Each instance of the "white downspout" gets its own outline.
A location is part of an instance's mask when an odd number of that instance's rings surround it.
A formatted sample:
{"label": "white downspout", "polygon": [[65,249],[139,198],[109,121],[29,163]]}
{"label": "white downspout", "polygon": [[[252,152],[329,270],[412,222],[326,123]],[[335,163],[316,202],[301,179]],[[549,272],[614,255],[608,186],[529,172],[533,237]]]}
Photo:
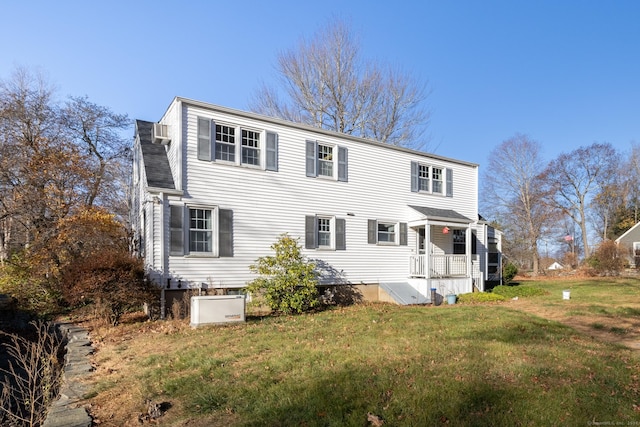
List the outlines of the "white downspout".
{"label": "white downspout", "polygon": [[165,225],[164,204],[165,202],[164,193],[160,192],[158,196],[160,200],[159,207],[160,219],[159,236],[157,236],[160,242],[159,249],[159,253],[161,277],[160,285],[161,287],[161,297],[160,306],[161,313],[160,315],[161,319],[165,319],[166,314],[165,301],[165,285],[167,276],[165,256]]}

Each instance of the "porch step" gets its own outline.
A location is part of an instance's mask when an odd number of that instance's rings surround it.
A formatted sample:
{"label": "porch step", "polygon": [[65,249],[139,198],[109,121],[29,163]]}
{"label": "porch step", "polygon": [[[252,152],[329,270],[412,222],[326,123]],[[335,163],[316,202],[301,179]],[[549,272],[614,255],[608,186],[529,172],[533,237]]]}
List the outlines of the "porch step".
{"label": "porch step", "polygon": [[423,304],[430,303],[429,299],[420,293],[417,289],[407,282],[385,282],[378,285],[396,302],[401,305]]}

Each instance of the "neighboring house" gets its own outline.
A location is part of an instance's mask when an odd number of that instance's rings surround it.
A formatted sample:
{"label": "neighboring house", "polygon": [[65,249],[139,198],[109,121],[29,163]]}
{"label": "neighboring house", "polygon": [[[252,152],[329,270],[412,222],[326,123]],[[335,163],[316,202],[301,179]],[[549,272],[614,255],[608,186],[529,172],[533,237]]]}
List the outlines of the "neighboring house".
{"label": "neighboring house", "polygon": [[307,257],[317,262],[322,286],[351,284],[369,298],[392,299],[401,304],[427,302],[433,287],[439,294],[484,291],[486,281],[501,283],[501,234],[478,216],[478,165],[303,125],[178,97],[174,99],[159,123],[136,120],[132,189],[132,222],[139,252],[152,279],[167,289],[207,288],[232,294],[256,277],[248,268],[258,257],[272,254],[271,246],[283,232],[299,239]]}
{"label": "neighboring house", "polygon": [[636,268],[640,267],[640,265],[636,265],[636,259],[640,260],[640,223],[637,223],[614,241],[620,248],[624,248],[629,266]]}
{"label": "neighboring house", "polygon": [[561,264],[556,261],[554,261],[550,266],[546,268],[549,270],[560,270],[564,268]]}

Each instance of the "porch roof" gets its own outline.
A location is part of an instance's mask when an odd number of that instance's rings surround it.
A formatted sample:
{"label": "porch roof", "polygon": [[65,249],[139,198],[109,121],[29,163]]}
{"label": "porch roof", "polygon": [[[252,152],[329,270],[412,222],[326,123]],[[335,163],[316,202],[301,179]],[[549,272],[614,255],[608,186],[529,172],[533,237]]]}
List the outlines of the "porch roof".
{"label": "porch roof", "polygon": [[447,209],[441,209],[429,207],[413,206],[409,204],[409,207],[424,215],[424,219],[431,220],[435,220],[452,222],[463,223],[468,224],[474,221],[457,212],[453,210]]}

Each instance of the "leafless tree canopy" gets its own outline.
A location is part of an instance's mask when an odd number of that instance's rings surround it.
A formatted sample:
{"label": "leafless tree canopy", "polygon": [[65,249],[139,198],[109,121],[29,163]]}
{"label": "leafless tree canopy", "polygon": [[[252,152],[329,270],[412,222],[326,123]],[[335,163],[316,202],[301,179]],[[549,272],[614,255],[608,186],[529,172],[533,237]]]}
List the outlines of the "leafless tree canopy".
{"label": "leafless tree canopy", "polygon": [[42,76],[19,67],[7,81],[0,80],[0,264],[9,257],[10,253],[32,243],[37,239],[43,242],[55,234],[57,222],[83,207],[101,206],[126,218],[124,173],[128,157],[128,144],[119,133],[130,125],[127,116],[114,114],[108,109],[89,102],[86,98],[70,98],[64,106],[55,100],[53,87]]}
{"label": "leafless tree canopy", "polygon": [[538,242],[549,228],[553,216],[553,212],[544,201],[545,193],[539,176],[545,166],[540,153],[541,148],[539,143],[522,134],[517,134],[502,143],[491,152],[484,176],[485,209],[495,215],[507,232],[508,239],[512,244],[521,246],[520,252],[526,253],[531,261],[534,273],[538,273],[539,267]]}
{"label": "leafless tree canopy", "polygon": [[411,75],[386,65],[361,60],[359,46],[345,21],[336,20],[324,28],[310,40],[302,40],[296,48],[280,53],[277,58],[276,70],[279,80],[278,87],[262,85],[251,102],[251,109],[256,112],[318,127],[398,145],[414,148],[424,148],[423,135],[430,116],[423,106],[428,95],[425,84]]}
{"label": "leafless tree canopy", "polygon": [[609,144],[594,143],[586,147],[581,147],[569,153],[562,154],[550,163],[545,171],[544,178],[552,195],[550,202],[564,214],[571,218],[576,225],[580,228],[585,259],[590,257],[590,252],[588,226],[588,209],[591,198],[602,191],[606,191],[614,181],[617,172],[615,165],[619,164],[618,155],[614,148]]}

